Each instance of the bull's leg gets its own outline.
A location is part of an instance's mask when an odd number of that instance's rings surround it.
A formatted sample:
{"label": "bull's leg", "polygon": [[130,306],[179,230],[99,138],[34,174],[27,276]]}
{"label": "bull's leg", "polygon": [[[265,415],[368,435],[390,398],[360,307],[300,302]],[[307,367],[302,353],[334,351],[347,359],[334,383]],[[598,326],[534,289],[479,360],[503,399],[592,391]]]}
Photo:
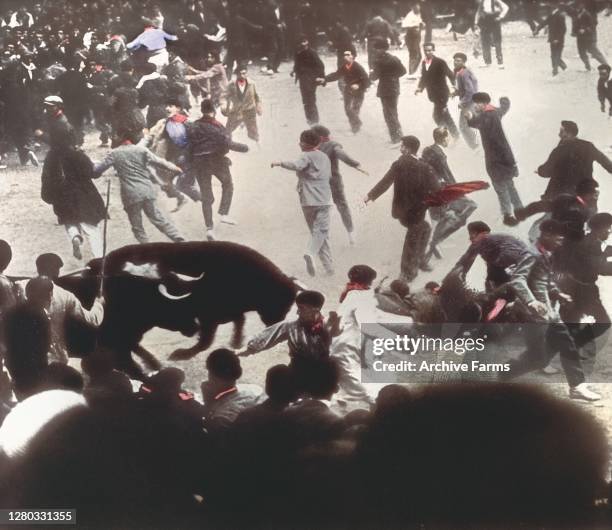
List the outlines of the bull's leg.
{"label": "bull's leg", "polygon": [[230,344],[232,348],[236,349],[240,349],[242,346],[244,338],[244,330],[245,318],[243,314],[232,322],[234,325],[232,337]]}
{"label": "bull's leg", "polygon": [[116,352],[116,368],[128,375],[131,379],[143,381],[146,379],[146,375],[142,368],[135,361],[132,357],[130,350],[120,352]]}
{"label": "bull's leg", "polygon": [[154,370],[160,370],[162,367],[162,365],[155,355],[150,352],[146,349],[140,344],[132,351],[145,363],[145,364],[149,369]]}
{"label": "bull's leg", "polygon": [[213,342],[218,324],[217,322],[207,322],[202,317],[200,320],[200,336],[198,342],[193,346],[189,348],[180,348],[176,350],[170,355],[169,359],[174,361],[181,360],[187,360],[192,358],[199,353],[209,348],[212,343]]}

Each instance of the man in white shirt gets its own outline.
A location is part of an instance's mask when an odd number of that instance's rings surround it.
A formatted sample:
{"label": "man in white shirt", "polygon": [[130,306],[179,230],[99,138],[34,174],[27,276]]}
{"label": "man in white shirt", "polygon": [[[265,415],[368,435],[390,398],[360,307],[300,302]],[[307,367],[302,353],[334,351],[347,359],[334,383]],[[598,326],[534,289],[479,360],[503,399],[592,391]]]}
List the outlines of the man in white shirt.
{"label": "man in white shirt", "polygon": [[486,67],[492,64],[491,54],[492,44],[495,48],[497,62],[500,69],[504,68],[503,61],[501,27],[501,20],[505,18],[510,8],[501,0],[480,0],[479,7],[476,16],[476,24],[480,26],[481,30],[481,37],[483,52],[483,56]]}

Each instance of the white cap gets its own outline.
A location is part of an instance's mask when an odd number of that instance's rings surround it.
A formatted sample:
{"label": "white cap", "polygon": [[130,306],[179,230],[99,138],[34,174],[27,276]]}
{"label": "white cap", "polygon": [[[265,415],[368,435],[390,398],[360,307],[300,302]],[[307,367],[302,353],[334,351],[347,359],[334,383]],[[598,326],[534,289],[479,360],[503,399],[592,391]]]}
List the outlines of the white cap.
{"label": "white cap", "polygon": [[47,105],[59,106],[63,106],[63,100],[59,96],[55,96],[54,95],[50,96],[47,96],[44,100],[44,104]]}

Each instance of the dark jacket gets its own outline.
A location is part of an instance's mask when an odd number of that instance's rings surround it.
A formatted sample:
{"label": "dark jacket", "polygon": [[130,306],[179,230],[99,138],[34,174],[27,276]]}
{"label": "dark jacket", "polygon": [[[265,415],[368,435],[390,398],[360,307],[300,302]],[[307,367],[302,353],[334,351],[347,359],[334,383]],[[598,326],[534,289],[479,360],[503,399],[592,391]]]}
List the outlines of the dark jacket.
{"label": "dark jacket", "polygon": [[87,108],[89,104],[90,91],[87,85],[87,80],[82,72],[75,70],[69,70],[58,78],[56,82],[59,93],[67,109],[74,109],[83,110]]}
{"label": "dark jacket", "polygon": [[458,261],[454,268],[459,268],[466,273],[470,270],[477,256],[479,256],[490,266],[494,266],[501,269],[505,269],[518,263],[531,254],[527,244],[515,237],[507,234],[490,234],[471,244],[467,251]]}
{"label": "dark jacket", "polygon": [[394,189],[392,208],[392,216],[397,219],[405,226],[421,223],[424,219],[427,208],[424,202],[427,195],[439,189],[438,180],[431,166],[411,155],[403,155],[394,162],[386,175],[369,191],[368,196],[371,200],[375,200],[387,190],[393,183]]}
{"label": "dark jacket", "polygon": [[150,128],[161,119],[167,117],[165,109],[166,101],[168,97],[168,91],[169,87],[167,79],[163,76],[158,78],[145,81],[138,90],[139,94],[139,107],[143,109],[148,106],[146,121],[147,127]]}
{"label": "dark jacket", "polygon": [[573,25],[573,31],[578,39],[587,42],[595,41],[596,35],[597,20],[588,10],[584,9],[576,15]]}
{"label": "dark jacket", "polygon": [[398,58],[386,52],[375,60],[373,70],[370,79],[373,81],[378,79],[377,97],[397,97],[400,93],[399,78],[406,74],[406,69]]}
{"label": "dark jacket", "polygon": [[98,224],[105,217],[105,207],[102,199],[91,179],[95,178],[93,170],[93,164],[85,153],[75,148],[66,148],[64,149],[51,149],[46,157],[41,178],[41,197],[46,203],[51,204],[60,224],[76,224],[83,222],[94,225]]}
{"label": "dark jacket", "polygon": [[331,162],[332,178],[340,176],[339,165],[339,159],[351,167],[356,167],[360,165],[360,163],[348,156],[343,149],[341,144],[332,140],[322,142],[319,146],[319,150],[326,154],[329,158]]}
{"label": "dark jacket", "polygon": [[577,138],[560,141],[558,145],[551,153],[547,161],[539,167],[537,171],[539,175],[550,180],[543,197],[547,199],[553,199],[561,193],[575,194],[577,184],[586,179],[593,179],[593,161],[597,162],[610,173],[612,173],[612,161],[590,142]]}
{"label": "dark jacket", "polygon": [[224,157],[230,150],[234,150],[244,152],[248,151],[248,146],[241,144],[232,141],[230,134],[224,126],[213,118],[205,116],[196,121],[186,124],[186,128],[190,152],[192,158],[198,159],[203,159]]}
{"label": "dark jacket", "polygon": [[600,78],[598,81],[597,90],[597,95],[603,111],[605,112],[605,104],[607,99],[610,106],[609,111],[609,115],[612,116],[612,81]]}
{"label": "dark jacket", "polygon": [[457,183],[448,165],[447,156],[441,147],[436,144],[432,145],[427,147],[422,151],[421,159],[432,167],[441,185],[447,185]]}
{"label": "dark jacket", "polygon": [[421,73],[421,77],[419,81],[418,88],[426,90],[430,101],[445,104],[448,102],[450,92],[446,80],[447,77],[453,85],[455,78],[454,74],[450,69],[447,64],[443,59],[434,56],[428,69],[426,67],[426,61],[422,61]]}
{"label": "dark jacket", "polygon": [[612,275],[612,264],[607,261],[607,256],[610,252],[610,247],[607,247],[605,251],[602,248],[602,242],[590,234],[574,246],[568,261],[568,271],[573,278],[578,281],[584,283],[595,283],[600,275],[604,275],[608,276]]}
{"label": "dark jacket", "polygon": [[343,65],[335,72],[326,76],[324,81],[329,82],[336,81],[342,78],[345,83],[345,92],[352,93],[351,85],[355,84],[359,86],[358,92],[365,92],[370,85],[370,81],[368,75],[363,67],[358,62],[354,61],[349,69],[347,64]]}
{"label": "dark jacket", "polygon": [[296,80],[302,83],[314,83],[317,78],[325,78],[325,70],[324,65],[316,51],[308,47],[307,49],[298,51],[295,55],[293,70]]}
{"label": "dark jacket", "polygon": [[501,180],[516,177],[518,173],[515,159],[502,127],[501,119],[510,108],[510,102],[508,98],[501,98],[499,109],[490,105],[482,112],[470,119],[468,123],[471,127],[479,129],[483,148],[485,156],[485,163],[487,172],[492,180]]}
{"label": "dark jacket", "polygon": [[540,31],[543,27],[548,26],[548,43],[559,42],[563,44],[567,30],[566,25],[565,14],[562,12],[557,10],[552,13],[537,26],[536,33]]}

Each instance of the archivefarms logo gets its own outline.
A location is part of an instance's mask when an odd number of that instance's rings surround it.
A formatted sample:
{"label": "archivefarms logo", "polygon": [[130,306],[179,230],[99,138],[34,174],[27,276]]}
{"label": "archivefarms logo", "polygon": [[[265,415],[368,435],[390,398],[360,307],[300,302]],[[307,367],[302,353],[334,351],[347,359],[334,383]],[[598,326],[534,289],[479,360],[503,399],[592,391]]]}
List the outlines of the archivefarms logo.
{"label": "archivefarms logo", "polygon": [[469,329],[459,324],[429,325],[405,324],[364,324],[362,328],[362,382],[398,382],[429,383],[465,380],[475,381],[482,380],[494,381],[499,379],[499,375],[510,371],[510,354],[505,346],[500,347],[498,331],[485,328]]}
{"label": "archivefarms logo", "polygon": [[[609,339],[610,329],[607,325],[591,323],[573,324],[564,329],[547,323],[465,324],[390,324],[362,324],[361,359],[361,381],[365,383],[415,383],[507,381],[521,380],[536,383],[565,383],[563,355],[566,363],[572,354],[577,366],[590,382],[608,382],[612,376],[612,343]],[[568,335],[563,343],[555,340],[562,331]],[[545,365],[549,368],[545,373],[541,370]],[[563,351],[559,344],[567,346]]]}

